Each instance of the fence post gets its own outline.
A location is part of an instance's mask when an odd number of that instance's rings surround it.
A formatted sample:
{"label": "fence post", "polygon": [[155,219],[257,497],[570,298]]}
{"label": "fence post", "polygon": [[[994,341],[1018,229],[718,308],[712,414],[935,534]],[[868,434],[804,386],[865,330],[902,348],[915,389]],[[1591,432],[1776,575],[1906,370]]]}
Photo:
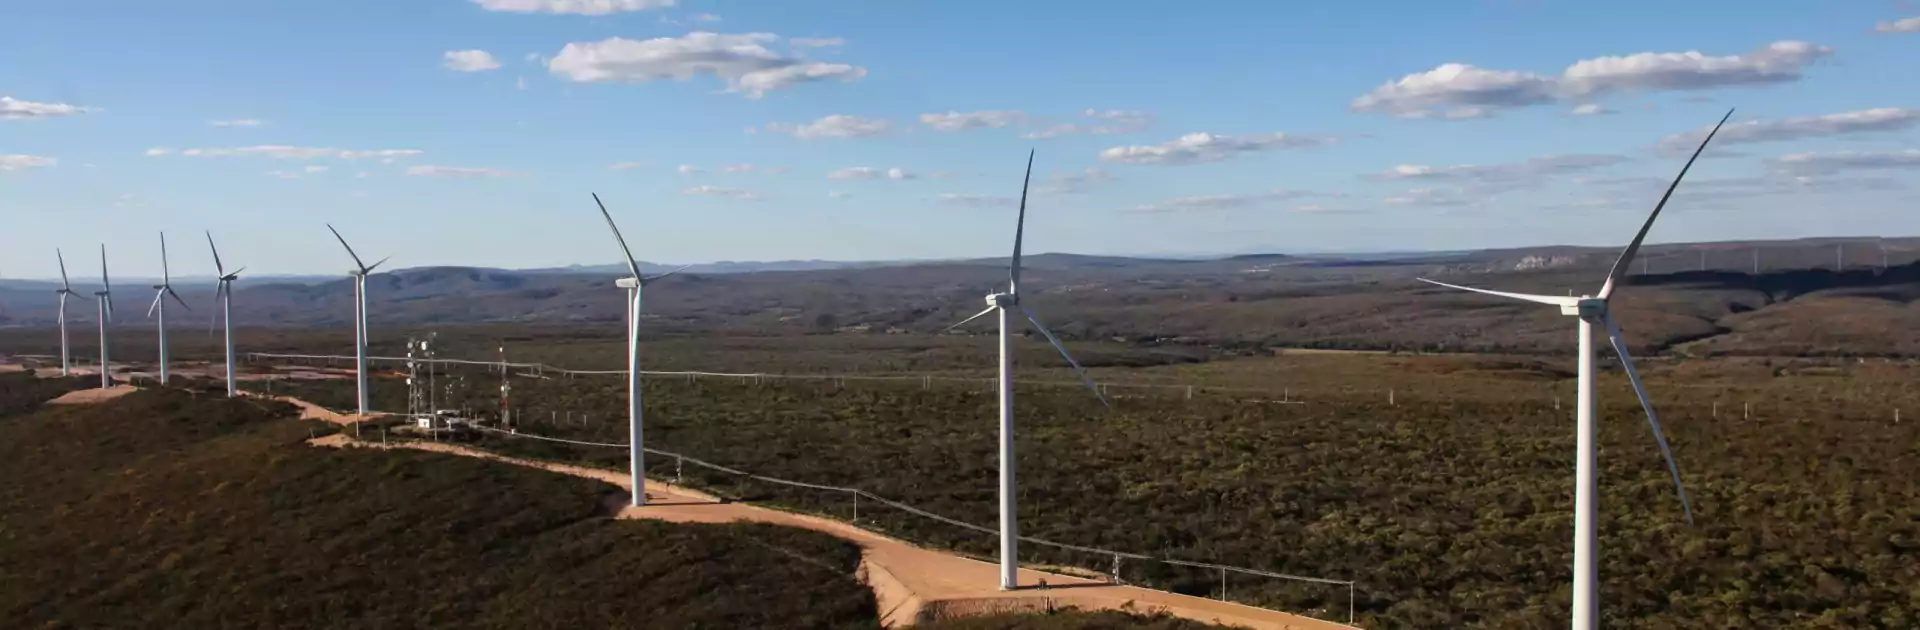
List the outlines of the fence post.
{"label": "fence post", "polygon": [[1389,406],[1396,406],[1395,399],[1395,390],[1390,387],[1389,394]]}
{"label": "fence post", "polygon": [[922,389],[925,390],[930,390],[930,376],[923,376]]}
{"label": "fence post", "polygon": [[682,480],[682,469],[684,462],[684,458],[676,455],[675,462],[676,460],[675,471],[675,484],[681,484]]}
{"label": "fence post", "polygon": [[1718,411],[1718,404],[1715,400],[1712,405],[1712,417],[1717,418],[1718,416],[1717,409]]}
{"label": "fence post", "polygon": [[1124,584],[1124,581],[1121,577],[1120,572],[1121,556],[1116,552],[1112,557],[1112,566],[1111,575],[1115,584]]}
{"label": "fence post", "polygon": [[1355,620],[1354,608],[1355,594],[1354,583],[1349,582],[1349,625],[1353,625]]}
{"label": "fence post", "polygon": [[1751,419],[1750,403],[1743,403],[1743,420],[1747,420]]}
{"label": "fence post", "polygon": [[1224,567],[1220,569],[1221,583],[1220,601],[1227,601],[1227,572]]}
{"label": "fence post", "polygon": [[1191,400],[1193,396],[1194,386],[1188,385],[1185,389],[1185,400]]}
{"label": "fence post", "polygon": [[853,499],[853,515],[852,522],[857,525],[859,514],[859,491],[852,491]]}

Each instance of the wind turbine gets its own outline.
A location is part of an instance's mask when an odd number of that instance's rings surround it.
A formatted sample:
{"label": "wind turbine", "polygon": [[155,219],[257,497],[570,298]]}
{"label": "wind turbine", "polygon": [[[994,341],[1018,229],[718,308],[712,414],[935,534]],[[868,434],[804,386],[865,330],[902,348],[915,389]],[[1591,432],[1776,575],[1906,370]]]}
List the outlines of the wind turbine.
{"label": "wind turbine", "polygon": [[368,413],[369,403],[366,354],[368,343],[366,296],[366,278],[375,268],[387,261],[387,257],[370,265],[365,265],[334,227],[327,223],[328,228],[336,237],[356,263],[356,269],[349,272],[354,284],[354,309],[356,365],[357,407],[358,414],[363,416]]}
{"label": "wind turbine", "polygon": [[100,339],[100,366],[101,388],[108,388],[112,386],[109,358],[108,323],[112,319],[113,311],[105,248],[103,243],[101,249],[102,275],[102,290],[95,292],[97,306],[99,314],[98,320]]}
{"label": "wind turbine", "polygon": [[64,264],[64,255],[56,248],[63,286],[55,292],[59,295],[59,308],[58,312],[60,339],[61,376],[71,376],[71,363],[69,349],[69,341],[66,312],[68,298],[75,293],[71,287]]}
{"label": "wind turbine", "polygon": [[159,366],[159,381],[162,386],[167,385],[169,379],[167,335],[165,325],[165,299],[170,296],[184,309],[191,310],[170,285],[170,271],[168,263],[163,231],[160,236],[163,265],[163,283],[152,287],[157,291],[147,317],[153,318],[157,315],[156,323],[158,336]]}
{"label": "wind turbine", "polygon": [[1013,328],[1018,316],[1023,316],[1039,330],[1070,364],[1103,405],[1111,406],[1083,368],[1070,354],[1058,338],[1038,320],[1032,311],[1020,304],[1018,290],[1027,193],[1034,154],[1030,151],[1022,192],[1013,251],[1010,261],[1008,292],[986,295],[987,309],[952,326],[948,330],[957,328],[998,310],[1000,323],[998,378],[999,400],[999,492],[1001,589],[1009,590],[1017,589],[1017,553],[1018,531],[1015,490],[1016,468],[1013,429]]}
{"label": "wind turbine", "polygon": [[642,309],[642,290],[644,286],[685,269],[685,267],[652,277],[646,277],[641,274],[637,262],[608,211],[596,194],[592,195],[622,250],[630,270],[630,276],[616,281],[616,286],[627,290],[627,341],[630,435],[630,471],[632,487],[632,506],[646,505],[644,462],[642,387],[639,359],[639,322]]}
{"label": "wind turbine", "polygon": [[225,360],[225,379],[227,395],[233,398],[237,393],[235,379],[235,350],[231,317],[231,285],[239,276],[244,267],[230,273],[226,272],[209,230],[207,238],[219,275],[216,293],[220,317],[225,324],[224,356]]}
{"label": "wind turbine", "polygon": [[1644,224],[1616,261],[1597,296],[1552,296],[1501,292],[1442,283],[1425,279],[1421,281],[1451,288],[1560,307],[1561,314],[1579,317],[1577,412],[1576,513],[1574,547],[1572,629],[1589,630],[1599,625],[1597,516],[1596,511],[1597,477],[1594,436],[1595,380],[1593,329],[1596,324],[1604,327],[1647,417],[1654,437],[1664,457],[1689,524],[1693,521],[1691,506],[1673,455],[1618,327],[1609,310],[1609,299],[1626,275],[1632,261],[1653,224],[1691,166],[1732,113],[1731,109],[1706,137],[1666,191]]}

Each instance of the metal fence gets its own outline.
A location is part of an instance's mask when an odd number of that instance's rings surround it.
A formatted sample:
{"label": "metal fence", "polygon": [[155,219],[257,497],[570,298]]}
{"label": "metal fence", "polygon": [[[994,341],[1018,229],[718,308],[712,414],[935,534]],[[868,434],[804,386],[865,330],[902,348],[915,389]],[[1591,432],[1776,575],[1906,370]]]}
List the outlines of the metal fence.
{"label": "metal fence", "polygon": [[[989,385],[997,383],[995,377],[917,375],[827,374],[785,374],[779,373],[641,370],[640,374],[648,376],[698,378],[723,378],[758,381],[767,380],[801,380],[814,381],[920,383],[924,389],[935,383]],[[1119,390],[1140,390],[1179,394],[1191,399],[1196,393],[1225,393],[1253,396],[1242,401],[1278,404],[1305,404],[1293,398],[1292,389],[1281,390],[1176,384],[1126,383],[1097,383],[1103,395]],[[522,376],[545,377],[548,373],[566,376],[625,376],[627,370],[577,370],[537,363],[367,356],[368,362],[404,363],[408,362],[479,366],[523,370]],[[249,359],[277,359],[325,362],[354,361],[354,356],[274,353],[246,353]],[[1085,387],[1084,383],[1074,380],[1047,380],[1021,379],[1018,384],[1025,386]]]}
{"label": "metal fence", "polygon": [[[1301,582],[1348,587],[1348,624],[1354,623],[1355,585],[1354,581],[1295,575],[1227,565],[1180,560],[1137,553],[1083,546],[1022,536],[1018,539],[1023,542],[1112,558],[1112,566],[1107,575],[1116,583],[1125,583],[1119,574],[1122,560],[1157,562],[1178,566],[1215,570],[1221,574],[1221,599],[1226,601],[1226,575],[1230,573]],[[997,529],[966,522],[931,512],[857,488],[825,485],[760,475],[706,461],[679,453],[652,448],[642,447],[647,453],[675,459],[677,465],[688,463],[720,472],[768,483],[821,491],[846,493],[854,498],[856,510],[853,525],[858,526],[857,513],[859,499],[863,498],[917,516],[980,533],[999,535]],[[473,425],[476,430],[514,438],[538,440],[582,446],[627,449],[629,444],[574,440]]]}

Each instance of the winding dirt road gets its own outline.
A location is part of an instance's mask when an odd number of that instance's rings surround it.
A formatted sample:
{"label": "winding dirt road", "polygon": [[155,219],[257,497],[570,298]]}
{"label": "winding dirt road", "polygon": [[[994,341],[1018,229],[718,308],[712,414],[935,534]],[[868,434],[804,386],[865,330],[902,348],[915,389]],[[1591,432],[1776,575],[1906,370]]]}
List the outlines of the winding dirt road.
{"label": "winding dirt road", "polygon": [[[1032,611],[1066,607],[1085,609],[1127,609],[1146,614],[1159,611],[1202,622],[1276,630],[1323,630],[1351,628],[1346,625],[1227,602],[1026,569],[1020,570],[1020,584],[1048,586],[998,591],[998,565],[924,548],[835,520],[722,501],[706,493],[649,480],[647,487],[648,506],[624,508],[618,517],[689,523],[763,522],[820,531],[855,543],[863,548],[862,577],[874,589],[885,627],[904,627],[925,620],[1007,611]],[[492,460],[605,482],[632,492],[626,473],[511,457],[478,449],[446,443],[407,441],[386,444],[352,439],[342,433],[311,441],[316,446],[347,448],[405,448]],[[303,417],[339,423],[352,421],[347,417],[299,400],[281,397],[303,409]]]}

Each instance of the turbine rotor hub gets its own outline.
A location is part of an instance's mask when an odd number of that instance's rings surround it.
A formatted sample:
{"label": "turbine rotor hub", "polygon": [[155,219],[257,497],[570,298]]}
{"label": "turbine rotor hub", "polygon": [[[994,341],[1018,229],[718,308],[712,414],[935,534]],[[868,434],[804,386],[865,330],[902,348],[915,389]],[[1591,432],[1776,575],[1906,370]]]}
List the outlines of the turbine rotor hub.
{"label": "turbine rotor hub", "polygon": [[1608,302],[1604,299],[1583,296],[1576,304],[1570,307],[1562,307],[1563,314],[1577,316],[1583,319],[1596,321],[1606,316],[1608,309]]}

